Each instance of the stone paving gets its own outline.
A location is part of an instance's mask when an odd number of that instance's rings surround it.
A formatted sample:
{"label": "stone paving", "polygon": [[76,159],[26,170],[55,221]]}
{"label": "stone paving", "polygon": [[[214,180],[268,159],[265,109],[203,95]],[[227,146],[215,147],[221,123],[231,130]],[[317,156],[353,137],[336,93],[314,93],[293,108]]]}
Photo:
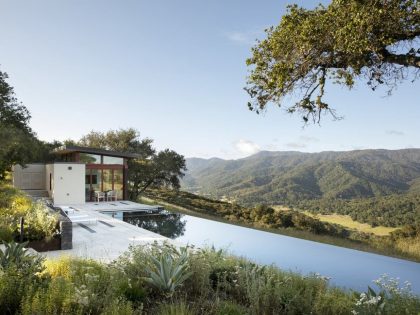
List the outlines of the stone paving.
{"label": "stone paving", "polygon": [[[130,224],[114,218],[108,215],[99,212],[101,209],[92,203],[88,203],[85,205],[76,205],[72,206],[76,215],[81,217],[86,216],[95,220],[90,220],[85,223],[73,223],[73,248],[69,250],[52,251],[41,253],[48,258],[59,257],[65,255],[75,256],[83,258],[90,258],[105,262],[109,262],[115,259],[130,247],[128,245],[135,245],[151,243],[155,241],[162,242],[166,241],[180,247],[181,244],[170,239],[160,235]],[[104,205],[106,203],[99,203]]]}

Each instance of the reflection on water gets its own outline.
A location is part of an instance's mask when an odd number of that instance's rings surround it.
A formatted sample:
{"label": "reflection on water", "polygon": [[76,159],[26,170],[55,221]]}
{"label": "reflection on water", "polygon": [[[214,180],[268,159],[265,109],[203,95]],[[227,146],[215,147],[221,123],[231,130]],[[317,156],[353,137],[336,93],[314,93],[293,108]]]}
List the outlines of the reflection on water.
{"label": "reflection on water", "polygon": [[186,220],[182,220],[183,215],[175,213],[170,213],[166,212],[162,214],[140,215],[125,213],[123,215],[123,221],[140,227],[145,229],[172,239],[175,239],[184,235],[185,232]]}
{"label": "reflection on water", "polygon": [[332,277],[331,284],[364,291],[368,285],[372,285],[372,280],[377,279],[385,273],[392,277],[401,277],[401,283],[407,280],[412,283],[414,292],[420,295],[420,264],[404,260],[330,245],[242,227],[211,220],[184,215],[165,211],[161,214],[155,215],[136,215],[127,213],[114,215],[119,219],[176,240],[182,243],[194,245],[199,247],[213,245],[217,248],[227,248],[234,254],[246,257],[256,262],[264,264],[274,264],[283,269],[295,271],[305,274],[316,272],[328,277]]}

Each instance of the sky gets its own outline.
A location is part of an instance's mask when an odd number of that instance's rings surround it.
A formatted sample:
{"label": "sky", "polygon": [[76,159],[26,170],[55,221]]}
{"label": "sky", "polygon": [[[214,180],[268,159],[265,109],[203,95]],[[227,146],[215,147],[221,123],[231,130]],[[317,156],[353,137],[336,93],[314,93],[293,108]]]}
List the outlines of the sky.
{"label": "sky", "polygon": [[263,150],[316,152],[330,150],[336,151],[373,148],[394,149],[420,147],[420,81],[402,83],[389,98],[384,89],[373,92],[361,82],[351,91],[339,86],[330,86],[326,93],[326,99],[344,119],[336,122],[327,116],[317,125],[304,126],[300,117],[287,114],[284,109],[272,106],[262,115],[247,110],[248,95],[244,90],[248,70],[245,63],[257,38],[263,38],[265,28],[279,23],[288,3],[294,2],[309,8],[313,7],[320,1],[230,0],[199,1],[195,0],[128,0],[122,1],[112,0],[0,0],[0,70],[6,72],[18,98],[32,112],[31,126],[43,141],[78,139],[92,130],[99,131],[132,127],[138,129],[142,137],[153,138],[156,149],[170,148],[187,157],[218,157],[228,159],[241,158]]}

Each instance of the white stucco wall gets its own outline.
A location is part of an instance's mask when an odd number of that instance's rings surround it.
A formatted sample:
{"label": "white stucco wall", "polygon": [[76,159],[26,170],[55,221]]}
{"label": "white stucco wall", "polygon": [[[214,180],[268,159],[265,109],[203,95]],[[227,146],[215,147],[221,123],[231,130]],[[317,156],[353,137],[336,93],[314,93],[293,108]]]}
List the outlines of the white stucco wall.
{"label": "white stucco wall", "polygon": [[66,205],[79,204],[85,203],[85,164],[81,163],[55,163],[47,165],[47,176],[46,174],[48,185],[47,190],[49,190],[49,173],[52,173],[52,187],[51,196],[53,199],[54,204]]}
{"label": "white stucco wall", "polygon": [[17,165],[13,166],[13,185],[17,188],[24,190],[44,190],[45,184],[45,164],[28,164],[24,167]]}

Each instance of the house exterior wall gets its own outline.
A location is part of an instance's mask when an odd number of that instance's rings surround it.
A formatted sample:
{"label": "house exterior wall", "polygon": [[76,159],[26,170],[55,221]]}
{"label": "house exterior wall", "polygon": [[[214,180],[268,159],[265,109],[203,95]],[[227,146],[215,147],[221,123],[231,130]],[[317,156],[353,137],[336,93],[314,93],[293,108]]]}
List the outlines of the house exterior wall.
{"label": "house exterior wall", "polygon": [[[68,205],[75,204],[81,204],[85,203],[85,164],[79,163],[55,163],[53,164],[49,164],[46,169],[48,170],[47,178],[51,175],[52,184],[51,194],[54,204]],[[49,192],[49,179],[47,189]]]}
{"label": "house exterior wall", "polygon": [[13,185],[18,188],[24,190],[44,190],[46,185],[45,170],[45,164],[28,164],[24,167],[17,165],[13,166]]}

